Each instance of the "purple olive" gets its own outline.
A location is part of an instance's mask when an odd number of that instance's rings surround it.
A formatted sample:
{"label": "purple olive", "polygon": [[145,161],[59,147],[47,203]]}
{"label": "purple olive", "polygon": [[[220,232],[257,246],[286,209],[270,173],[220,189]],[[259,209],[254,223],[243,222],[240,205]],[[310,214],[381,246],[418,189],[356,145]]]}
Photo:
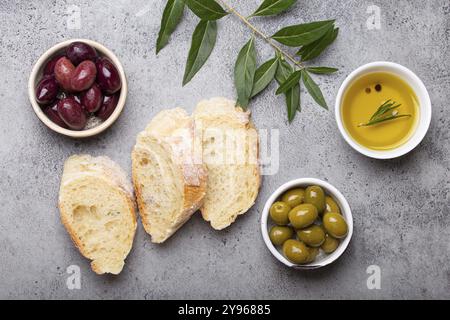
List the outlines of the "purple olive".
{"label": "purple olive", "polygon": [[103,95],[98,85],[94,83],[92,87],[86,91],[82,93],[81,98],[81,103],[87,112],[93,113],[98,111],[102,105],[103,99]]}
{"label": "purple olive", "polygon": [[74,66],[69,59],[65,57],[61,57],[56,63],[54,69],[55,77],[59,85],[65,90],[69,92],[72,91],[71,88],[71,81],[75,68]]}
{"label": "purple olive", "polygon": [[97,74],[97,82],[104,93],[110,95],[115,93],[121,89],[121,81],[119,73],[117,69],[114,65],[108,58],[104,57],[99,57],[96,62]]}
{"label": "purple olive", "polygon": [[44,112],[49,119],[56,124],[61,127],[67,129],[68,127],[64,121],[61,118],[58,113],[57,108],[57,104],[56,104],[52,106],[48,106],[44,111]]}
{"label": "purple olive", "polygon": [[66,52],[67,57],[68,57],[75,66],[86,60],[88,60],[95,61],[97,54],[96,50],[90,46],[82,42],[73,42],[67,47]]}
{"label": "purple olive", "polygon": [[71,94],[66,94],[65,98],[71,98],[73,99],[80,104],[81,104],[81,98],[80,96],[76,94],[70,93]]}
{"label": "purple olive", "polygon": [[119,99],[119,94],[117,94],[110,96],[106,96],[104,97],[102,105],[96,115],[96,116],[100,118],[104,121],[108,119],[114,111],[118,103]]}
{"label": "purple olive", "polygon": [[51,103],[54,102],[57,97],[59,90],[59,86],[54,76],[46,75],[48,76],[44,76],[38,84],[36,90],[36,100],[39,104],[46,105]]}
{"label": "purple olive", "polygon": [[95,81],[97,73],[96,66],[92,61],[86,60],[79,64],[75,69],[71,75],[70,83],[70,87],[72,91],[79,92],[89,89]]}
{"label": "purple olive", "polygon": [[77,130],[81,130],[85,127],[87,120],[86,115],[82,107],[73,97],[71,97],[60,100],[57,105],[57,109],[58,113],[61,118],[67,125],[70,129]]}
{"label": "purple olive", "polygon": [[64,55],[61,54],[57,55],[48,61],[43,70],[43,74],[46,75],[53,75],[54,73],[55,66],[57,62],[62,56]]}

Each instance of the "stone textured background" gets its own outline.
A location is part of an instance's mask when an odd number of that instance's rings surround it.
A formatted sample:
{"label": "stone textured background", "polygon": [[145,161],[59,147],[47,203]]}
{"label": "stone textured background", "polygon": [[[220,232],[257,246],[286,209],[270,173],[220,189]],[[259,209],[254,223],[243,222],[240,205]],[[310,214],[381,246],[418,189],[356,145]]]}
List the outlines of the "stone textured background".
{"label": "stone textured background", "polygon": [[[449,119],[450,83],[450,3],[446,0],[361,1],[357,0],[300,1],[291,12],[274,18],[255,19],[255,23],[269,34],[282,26],[319,19],[336,18],[341,31],[338,41],[316,64],[340,67],[337,75],[318,79],[331,107],[342,80],[354,69],[362,64],[378,60],[394,61],[409,67],[421,77],[429,91],[433,106],[433,118],[431,128],[423,143],[412,153],[398,160],[380,161],[368,159],[352,150],[341,137],[335,124],[334,113],[321,110],[304,94],[302,113],[291,126],[287,124],[283,98],[274,96],[274,85],[252,103],[253,119],[259,128],[276,128],[280,130],[281,163],[279,174],[265,177],[257,204],[226,231],[215,232],[197,214],[164,245],[153,245],[139,224],[133,249],[120,277],[98,276],[89,270],[89,262],[77,252],[60,222],[56,206],[60,177],[65,158],[74,153],[106,154],[130,172],[130,153],[136,135],[157,112],[165,108],[181,106],[191,111],[199,100],[216,96],[235,97],[232,70],[237,52],[251,34],[235,17],[227,17],[220,21],[217,45],[208,63],[190,84],[182,89],[181,82],[191,34],[198,19],[188,12],[167,48],[155,57],[155,41],[164,4],[163,0],[113,1],[99,0],[45,1],[1,0],[0,5],[0,100],[0,298],[106,298],[265,298],[286,299],[369,298],[450,298],[450,220],[449,209],[450,150]],[[65,138],[50,131],[39,122],[28,101],[27,80],[33,64],[46,49],[60,41],[77,37],[84,37],[99,41],[115,51],[123,63],[129,80],[129,97],[125,111],[115,125],[98,137],[82,141]],[[259,221],[264,202],[275,188],[290,179],[307,176],[326,179],[343,192],[353,209],[355,229],[354,237],[346,254],[333,265],[318,271],[304,272],[287,269],[275,260],[265,247],[260,234]],[[366,26],[367,6],[377,4],[382,9],[382,31],[369,31]],[[368,290],[366,268],[374,263],[382,269],[382,290]],[[82,290],[68,290],[66,268],[73,264],[80,265],[82,274]],[[67,8],[73,3],[81,9],[82,29],[67,30]],[[261,3],[256,0],[238,1],[231,1],[242,13],[249,14]],[[273,55],[270,47],[258,40],[259,61]]]}

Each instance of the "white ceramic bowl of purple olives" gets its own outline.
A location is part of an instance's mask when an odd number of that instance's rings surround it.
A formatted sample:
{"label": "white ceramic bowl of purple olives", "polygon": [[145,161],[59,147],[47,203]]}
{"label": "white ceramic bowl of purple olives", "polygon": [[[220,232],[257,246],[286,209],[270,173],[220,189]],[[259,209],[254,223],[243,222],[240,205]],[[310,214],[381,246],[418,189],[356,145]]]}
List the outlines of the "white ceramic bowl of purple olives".
{"label": "white ceramic bowl of purple olives", "polygon": [[48,127],[54,131],[73,138],[83,138],[96,135],[104,131],[116,121],[124,107],[127,94],[127,84],[123,67],[116,55],[104,46],[94,41],[85,39],[74,39],[59,43],[48,50],[42,55],[33,67],[29,81],[29,99],[38,118]]}

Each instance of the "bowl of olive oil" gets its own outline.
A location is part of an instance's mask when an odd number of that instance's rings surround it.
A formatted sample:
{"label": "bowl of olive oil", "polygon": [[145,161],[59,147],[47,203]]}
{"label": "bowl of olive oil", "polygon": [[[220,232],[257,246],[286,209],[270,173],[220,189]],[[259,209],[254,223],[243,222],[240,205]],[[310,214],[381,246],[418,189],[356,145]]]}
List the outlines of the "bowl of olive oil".
{"label": "bowl of olive oil", "polygon": [[399,157],[408,153],[420,144],[429,129],[431,118],[431,102],[427,91],[422,81],[410,70],[398,64],[389,62],[375,62],[363,66],[351,73],[343,83],[338,93],[335,110],[338,127],[345,140],[357,151],[369,157],[379,159],[390,159]]}

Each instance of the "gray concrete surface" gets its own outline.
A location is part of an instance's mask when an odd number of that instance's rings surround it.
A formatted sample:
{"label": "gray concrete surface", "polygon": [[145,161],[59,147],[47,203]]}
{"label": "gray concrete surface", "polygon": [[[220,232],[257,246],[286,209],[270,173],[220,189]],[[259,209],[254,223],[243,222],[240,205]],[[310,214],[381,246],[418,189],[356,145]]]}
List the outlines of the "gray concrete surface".
{"label": "gray concrete surface", "polygon": [[[353,298],[382,299],[393,298],[450,298],[450,222],[449,207],[450,151],[449,118],[450,84],[450,4],[447,0],[381,1],[300,1],[291,12],[275,18],[255,19],[255,23],[269,34],[281,26],[317,19],[336,18],[341,31],[338,41],[316,64],[340,67],[340,73],[319,80],[329,104],[333,105],[339,85],[350,71],[367,62],[385,60],[401,63],[416,72],[427,86],[433,103],[433,118],[431,128],[423,143],[411,154],[394,161],[374,161],[357,154],[342,139],[335,124],[333,112],[322,111],[304,94],[302,113],[291,126],[287,124],[283,98],[274,96],[274,86],[254,101],[251,107],[254,121],[259,128],[280,129],[281,164],[278,174],[265,177],[256,206],[230,228],[221,232],[213,231],[197,214],[165,245],[153,245],[139,224],[133,248],[122,274],[118,277],[98,276],[91,272],[88,261],[80,256],[60,223],[56,203],[64,159],[74,153],[106,154],[130,171],[130,153],[136,135],[157,112],[167,107],[182,106],[191,111],[199,100],[216,96],[235,97],[232,70],[237,52],[251,33],[236,19],[230,16],[220,21],[218,42],[210,60],[194,80],[182,89],[181,82],[191,34],[197,18],[187,13],[168,47],[155,57],[154,48],[164,1],[160,0],[117,1],[95,0],[49,1],[2,0],[0,4],[0,131],[0,298],[68,299],[245,298],[304,299]],[[38,121],[28,101],[27,82],[32,65],[47,48],[60,41],[76,37],[90,38],[103,43],[116,52],[125,66],[129,81],[129,97],[125,111],[116,124],[100,136],[82,141],[68,139],[51,132]],[[312,176],[328,180],[343,192],[353,209],[355,229],[354,237],[346,254],[335,264],[319,271],[303,272],[287,269],[275,260],[265,247],[260,234],[259,221],[264,202],[275,188],[291,178]],[[382,30],[367,30],[368,5],[379,5],[382,16]],[[81,290],[68,290],[66,267],[77,264],[81,269]],[[381,267],[381,290],[368,290],[366,270],[371,264]],[[71,4],[80,7],[82,25],[80,30],[67,28],[67,9]],[[260,4],[258,0],[238,1],[229,1],[247,15]],[[259,60],[267,58],[273,53],[262,41],[258,41]]]}

